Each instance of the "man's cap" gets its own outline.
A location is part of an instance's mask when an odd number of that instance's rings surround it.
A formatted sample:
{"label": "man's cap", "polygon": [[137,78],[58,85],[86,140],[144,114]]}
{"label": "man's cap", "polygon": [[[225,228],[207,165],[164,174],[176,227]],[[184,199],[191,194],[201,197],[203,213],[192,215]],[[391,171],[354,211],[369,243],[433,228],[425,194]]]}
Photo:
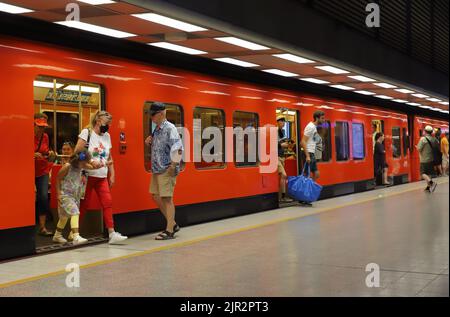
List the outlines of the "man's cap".
{"label": "man's cap", "polygon": [[277,123],[279,121],[284,121],[285,122],[286,121],[285,117],[281,116],[280,115],[277,119]]}
{"label": "man's cap", "polygon": [[160,112],[165,110],[166,108],[165,104],[160,102],[154,102],[151,106],[150,111],[150,115],[152,116]]}
{"label": "man's cap", "polygon": [[427,125],[424,130],[430,133],[434,132],[433,131],[433,128],[429,125]]}
{"label": "man's cap", "polygon": [[35,119],[34,122],[37,126],[43,127],[47,127],[49,126],[46,119],[44,118],[37,118],[39,119]]}

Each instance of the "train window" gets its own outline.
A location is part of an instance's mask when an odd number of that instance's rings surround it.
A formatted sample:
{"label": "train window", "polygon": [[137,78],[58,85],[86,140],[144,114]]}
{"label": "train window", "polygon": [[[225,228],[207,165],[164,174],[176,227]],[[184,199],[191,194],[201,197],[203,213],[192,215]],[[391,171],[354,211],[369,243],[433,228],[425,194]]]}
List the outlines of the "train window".
{"label": "train window", "polygon": [[322,140],[322,158],[317,161],[320,162],[327,162],[331,160],[331,125],[330,121],[326,121],[322,124],[317,126],[317,131],[320,136],[321,136]]}
{"label": "train window", "polygon": [[[199,134],[202,138],[194,138],[194,155],[195,157],[195,149],[200,149],[201,158],[194,157],[195,160],[195,167],[198,169],[204,169],[221,168],[225,167],[225,114],[223,110],[211,108],[196,107],[194,110],[194,121],[193,130],[194,136]],[[205,130],[212,127],[219,128],[218,129]]]}
{"label": "train window", "polygon": [[[166,106],[166,116],[167,120],[173,124],[179,129],[184,126],[184,119],[183,110],[182,106],[175,104],[168,103],[164,103]],[[151,120],[150,111],[151,104],[155,101],[144,102],[143,117],[144,137],[144,141],[148,136],[152,134],[156,126]],[[144,143],[144,164],[146,172],[151,172],[151,147]],[[182,160],[180,170],[184,169],[185,165]],[[180,135],[182,138],[183,136],[181,133]]]}
{"label": "train window", "polygon": [[393,127],[392,130],[392,147],[393,157],[396,158],[400,158],[401,156],[401,143],[400,128],[398,127]]}
{"label": "train window", "polygon": [[406,157],[408,153],[409,145],[410,141],[409,140],[409,136],[406,128],[404,128],[402,129],[403,133],[403,155]]}
{"label": "train window", "polygon": [[100,85],[90,83],[86,83],[67,79],[56,78],[44,76],[37,76],[33,82],[34,96],[34,111],[37,113],[43,113],[47,115],[49,127],[46,131],[49,137],[50,147],[60,154],[63,143],[70,141],[76,144],[80,130],[89,125],[90,121],[91,115],[101,108],[102,98],[102,91]]}
{"label": "train window", "polygon": [[[236,111],[233,115],[233,127],[235,132],[233,137],[234,151],[234,162],[237,167],[248,166],[256,166],[258,163],[258,138],[259,116],[255,113]],[[236,153],[242,153],[239,155]]]}
{"label": "train window", "polygon": [[376,143],[375,139],[376,133],[380,132],[384,134],[384,121],[382,120],[372,120],[372,140],[373,150],[375,147],[375,143]]}
{"label": "train window", "polygon": [[364,125],[361,123],[352,123],[352,141],[353,159],[356,160],[360,160],[364,159],[365,155],[364,133]]}
{"label": "train window", "polygon": [[336,152],[337,158],[336,156],[337,161],[345,161],[349,159],[349,132],[348,123],[346,122],[336,122],[335,131],[335,140]]}

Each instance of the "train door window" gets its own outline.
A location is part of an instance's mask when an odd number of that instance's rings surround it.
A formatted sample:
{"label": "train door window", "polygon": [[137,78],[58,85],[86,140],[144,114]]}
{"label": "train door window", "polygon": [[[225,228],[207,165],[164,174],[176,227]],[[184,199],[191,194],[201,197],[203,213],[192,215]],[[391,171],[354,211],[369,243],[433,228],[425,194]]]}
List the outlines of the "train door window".
{"label": "train door window", "polygon": [[285,138],[288,139],[289,144],[287,148],[284,149],[284,159],[285,157],[284,167],[288,176],[297,175],[301,167],[301,163],[300,158],[297,154],[301,151],[300,138],[299,111],[291,110],[287,108],[277,108],[276,111],[276,118],[284,117],[285,123],[283,129]]}
{"label": "train door window", "polygon": [[409,136],[406,128],[404,128],[402,129],[403,135],[403,156],[406,157],[408,153],[408,150],[410,146]]}
{"label": "train door window", "polygon": [[[182,106],[175,104],[168,103],[164,103],[166,107],[166,117],[168,121],[175,125],[176,129],[181,129],[184,125],[184,117],[183,110]],[[152,134],[156,126],[151,120],[150,111],[151,106],[154,101],[144,102],[143,115],[143,128],[144,135],[143,142],[150,135]],[[147,172],[151,172],[151,147],[144,142],[144,167]],[[184,170],[185,165],[182,160],[180,167],[180,170]],[[182,133],[180,135],[182,138],[183,144],[184,142]]]}
{"label": "train door window", "polygon": [[392,147],[393,157],[396,158],[400,158],[401,156],[401,142],[400,127],[393,127],[392,130]]}
{"label": "train door window", "polygon": [[364,125],[361,123],[354,123],[356,122],[352,123],[352,143],[353,159],[356,160],[361,160],[365,158],[365,153],[364,132]]}
{"label": "train door window", "polygon": [[239,111],[233,113],[233,122],[234,134],[233,138],[234,150],[234,162],[237,167],[250,166],[256,166],[258,163],[258,135],[259,119],[258,114],[254,113]]}
{"label": "train door window", "polygon": [[326,121],[320,125],[317,126],[317,131],[320,136],[321,136],[322,140],[322,157],[316,161],[321,162],[327,162],[331,160],[331,125],[330,121]]}
{"label": "train door window", "polygon": [[336,156],[336,160],[339,161],[345,161],[349,159],[349,130],[348,123],[346,122],[336,122],[335,131],[335,136]]}
{"label": "train door window", "polygon": [[384,121],[382,120],[373,120],[372,123],[372,143],[373,149],[374,149],[376,141],[375,140],[376,133],[380,132],[384,134]]}
{"label": "train door window", "polygon": [[89,124],[91,115],[101,108],[102,96],[100,85],[89,83],[83,83],[78,81],[42,76],[38,76],[34,81],[34,109],[36,113],[45,113],[48,117],[48,121],[49,127],[46,132],[49,136],[50,145],[51,149],[55,150],[60,156],[63,143],[68,142],[76,143],[80,132],[83,128]]}
{"label": "train door window", "polygon": [[[225,114],[223,110],[211,108],[196,107],[194,110],[194,123],[193,127],[194,139],[194,151],[199,148],[201,157],[197,158],[194,164],[197,169],[204,169],[225,168]],[[212,127],[219,128],[217,129],[208,129],[204,136],[205,129]],[[201,137],[194,137],[197,135]]]}

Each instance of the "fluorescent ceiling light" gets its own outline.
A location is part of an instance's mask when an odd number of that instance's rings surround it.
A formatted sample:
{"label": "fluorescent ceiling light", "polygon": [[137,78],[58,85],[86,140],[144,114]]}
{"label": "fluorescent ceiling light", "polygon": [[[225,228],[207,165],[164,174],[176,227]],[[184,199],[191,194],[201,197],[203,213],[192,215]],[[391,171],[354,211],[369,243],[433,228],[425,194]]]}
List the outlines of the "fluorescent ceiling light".
{"label": "fluorescent ceiling light", "polygon": [[289,103],[289,101],[275,98],[274,98],[270,100],[266,100],[269,102],[274,102],[285,103]]}
{"label": "fluorescent ceiling light", "polygon": [[163,16],[158,14],[152,13],[143,13],[141,14],[132,14],[132,16],[152,22],[170,27],[187,32],[207,31],[207,29],[191,24],[174,19]]}
{"label": "fluorescent ceiling light", "polygon": [[395,89],[395,91],[406,94],[410,94],[415,92],[407,89]]}
{"label": "fluorescent ceiling light", "polygon": [[[37,87],[46,88],[54,88],[54,86],[53,82],[39,81],[35,80],[33,83],[33,86]],[[64,84],[56,83],[56,88],[60,88]]]}
{"label": "fluorescent ceiling light", "polygon": [[287,60],[297,63],[301,64],[308,63],[314,63],[316,62],[302,57],[301,57],[291,54],[274,54],[272,56]]}
{"label": "fluorescent ceiling light", "polygon": [[330,87],[331,87],[343,90],[354,90],[355,88],[343,85],[330,85]]}
{"label": "fluorescent ceiling light", "polygon": [[375,80],[364,76],[358,75],[354,76],[347,76],[350,78],[363,82],[374,82]]}
{"label": "fluorescent ceiling light", "polygon": [[317,108],[324,109],[333,109],[335,108],[326,105],[322,105]]}
{"label": "fluorescent ceiling light", "polygon": [[314,78],[300,78],[300,80],[309,82],[319,84],[328,84],[331,83],[327,81]]}
{"label": "fluorescent ceiling light", "polygon": [[350,110],[346,109],[339,109],[336,111],[345,112],[350,112]]}
{"label": "fluorescent ceiling light", "polygon": [[376,95],[375,97],[382,99],[386,99],[387,100],[392,99],[394,98],[389,96],[383,95]]}
{"label": "fluorescent ceiling light", "polygon": [[436,102],[441,102],[442,100],[435,98],[430,98],[426,100],[429,100],[427,101]]}
{"label": "fluorescent ceiling light", "polygon": [[331,66],[316,66],[315,68],[335,74],[344,74],[349,73],[348,71],[344,70]]}
{"label": "fluorescent ceiling light", "polygon": [[355,93],[366,95],[375,95],[375,93],[373,92],[361,90],[357,90],[359,91],[355,91]]}
{"label": "fluorescent ceiling light", "polygon": [[65,26],[83,30],[96,33],[113,37],[118,38],[123,38],[135,36],[137,35],[109,28],[99,26],[82,22],[78,21],[61,21],[59,22],[54,22],[57,24],[63,25]]}
{"label": "fluorescent ceiling light", "polygon": [[409,102],[406,104],[410,105],[415,106],[422,106],[422,105],[418,103]]}
{"label": "fluorescent ceiling light", "polygon": [[252,50],[265,50],[270,49],[270,48],[254,43],[244,40],[234,37],[220,37],[218,38],[214,38],[217,40],[245,48]]}
{"label": "fluorescent ceiling light", "polygon": [[[95,93],[99,93],[99,89],[98,87],[82,86],[81,87],[81,92]],[[70,85],[62,89],[65,89],[63,90],[79,91],[80,87],[79,89],[80,86],[76,85]]]}
{"label": "fluorescent ceiling light", "polygon": [[226,63],[227,63],[244,67],[254,67],[261,66],[256,64],[247,62],[232,58],[215,58],[214,60],[220,61]]}
{"label": "fluorescent ceiling light", "polygon": [[18,14],[34,12],[35,11],[25,8],[0,2],[0,11],[9,13],[14,14]]}
{"label": "fluorescent ceiling light", "polygon": [[388,88],[386,89],[392,88],[396,88],[398,87],[387,83],[374,83],[374,85],[384,88]]}
{"label": "fluorescent ceiling light", "polygon": [[148,45],[150,45],[158,47],[175,51],[193,55],[207,54],[207,52],[202,51],[190,48],[183,46],[170,43],[166,42],[158,42],[154,43],[148,43]]}
{"label": "fluorescent ceiling light", "polygon": [[419,94],[413,94],[412,96],[419,98],[429,98],[429,96],[423,94],[417,93]]}
{"label": "fluorescent ceiling light", "polygon": [[449,105],[449,103],[447,102],[439,102],[440,104],[445,105]]}
{"label": "fluorescent ceiling light", "polygon": [[406,103],[409,101],[405,100],[399,99],[395,99],[391,101],[393,101],[399,103]]}
{"label": "fluorescent ceiling light", "polygon": [[115,3],[115,1],[107,0],[77,0],[77,1],[93,5],[95,5],[110,4]]}
{"label": "fluorescent ceiling light", "polygon": [[282,76],[286,77],[290,77],[299,76],[298,74],[293,73],[277,69],[267,69],[262,71],[266,72]]}

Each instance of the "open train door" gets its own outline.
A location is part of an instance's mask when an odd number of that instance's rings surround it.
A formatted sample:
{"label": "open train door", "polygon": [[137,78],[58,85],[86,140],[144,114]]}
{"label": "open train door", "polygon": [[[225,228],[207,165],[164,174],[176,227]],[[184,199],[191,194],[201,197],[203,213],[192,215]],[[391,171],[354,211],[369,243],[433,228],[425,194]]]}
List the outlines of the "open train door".
{"label": "open train door", "polygon": [[[37,76],[33,82],[34,94],[34,112],[46,114],[49,127],[45,128],[44,133],[48,135],[49,150],[56,152],[56,162],[52,160],[48,177],[48,194],[49,210],[36,216],[36,252],[50,251],[61,246],[53,242],[51,237],[39,234],[40,223],[45,222],[47,230],[54,232],[58,218],[56,192],[56,176],[62,166],[73,152],[74,146],[82,129],[89,125],[92,115],[104,107],[104,91],[100,85],[73,80],[43,76]],[[88,204],[94,209],[87,213],[80,225],[80,233],[84,236],[93,240],[103,239],[103,221],[97,196],[93,195],[92,203]],[[64,236],[68,235],[70,225],[66,225]]]}
{"label": "open train door", "polygon": [[286,149],[284,155],[285,169],[287,176],[297,176],[300,172],[301,166],[301,155],[299,155],[301,149],[300,140],[301,142],[300,129],[300,111],[286,108],[278,108],[276,111],[276,117],[277,119],[281,117],[285,118],[286,122],[283,128],[284,136],[290,144],[288,148]]}

